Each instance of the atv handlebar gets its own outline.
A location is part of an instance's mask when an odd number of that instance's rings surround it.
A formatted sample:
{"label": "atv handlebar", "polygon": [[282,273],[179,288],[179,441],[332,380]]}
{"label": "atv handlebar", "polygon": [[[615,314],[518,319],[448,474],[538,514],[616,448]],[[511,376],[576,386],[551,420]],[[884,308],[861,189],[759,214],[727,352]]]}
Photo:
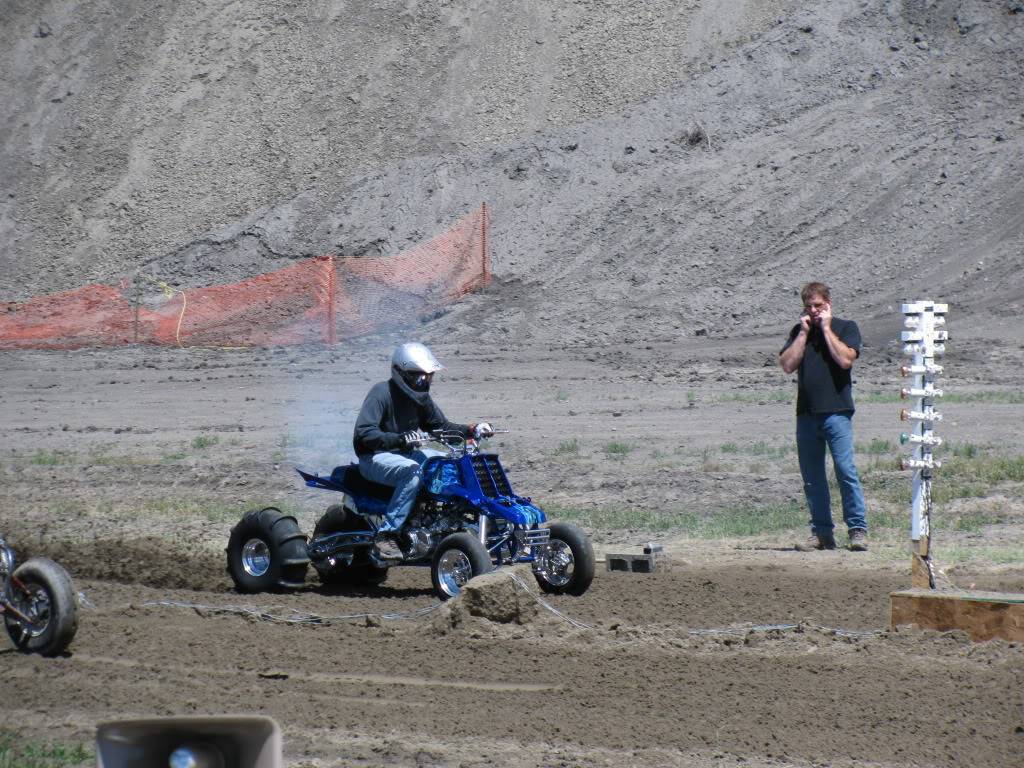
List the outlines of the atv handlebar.
{"label": "atv handlebar", "polygon": [[424,442],[436,442],[445,446],[453,456],[476,452],[478,443],[496,434],[506,434],[510,430],[492,430],[490,435],[482,436],[478,439],[472,437],[468,437],[460,432],[440,429],[425,433],[421,433],[425,437]]}

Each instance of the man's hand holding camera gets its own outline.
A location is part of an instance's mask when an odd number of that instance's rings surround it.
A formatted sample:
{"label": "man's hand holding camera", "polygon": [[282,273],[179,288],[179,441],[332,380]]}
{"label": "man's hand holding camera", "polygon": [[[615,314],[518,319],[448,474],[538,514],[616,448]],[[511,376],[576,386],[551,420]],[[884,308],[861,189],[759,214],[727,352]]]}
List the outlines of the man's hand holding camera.
{"label": "man's hand holding camera", "polygon": [[818,311],[816,319],[818,325],[823,333],[831,329],[832,313],[831,303],[825,303]]}

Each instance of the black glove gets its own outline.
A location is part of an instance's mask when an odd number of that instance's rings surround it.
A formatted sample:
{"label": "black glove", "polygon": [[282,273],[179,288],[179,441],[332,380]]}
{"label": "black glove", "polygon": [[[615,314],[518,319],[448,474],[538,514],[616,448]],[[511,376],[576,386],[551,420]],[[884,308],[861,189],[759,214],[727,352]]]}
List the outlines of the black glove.
{"label": "black glove", "polygon": [[429,439],[430,436],[419,430],[414,430],[403,433],[401,436],[403,450],[410,450],[421,445]]}

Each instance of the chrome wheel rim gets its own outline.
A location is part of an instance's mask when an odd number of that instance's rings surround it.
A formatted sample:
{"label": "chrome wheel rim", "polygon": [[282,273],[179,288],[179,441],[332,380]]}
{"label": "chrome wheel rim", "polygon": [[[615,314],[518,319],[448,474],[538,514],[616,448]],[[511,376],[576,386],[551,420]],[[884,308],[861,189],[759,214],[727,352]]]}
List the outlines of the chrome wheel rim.
{"label": "chrome wheel rim", "polygon": [[255,538],[247,541],[243,547],[242,554],[242,568],[249,576],[260,577],[266,574],[270,567],[271,561],[269,546],[261,539]]}
{"label": "chrome wheel rim", "polygon": [[36,638],[45,633],[50,622],[51,612],[51,603],[49,595],[40,584],[29,583],[24,586],[27,594],[23,594],[15,603],[16,608],[27,617],[30,623],[26,625],[11,617],[11,622],[19,625],[23,642],[29,638]]}
{"label": "chrome wheel rim", "polygon": [[468,557],[465,553],[457,549],[452,549],[445,552],[440,559],[437,568],[438,578],[442,591],[449,596],[456,596],[465,584],[472,578],[472,566]]}
{"label": "chrome wheel rim", "polygon": [[570,546],[564,541],[557,539],[551,539],[547,545],[545,577],[550,584],[556,587],[564,587],[572,580],[574,569],[574,557]]}

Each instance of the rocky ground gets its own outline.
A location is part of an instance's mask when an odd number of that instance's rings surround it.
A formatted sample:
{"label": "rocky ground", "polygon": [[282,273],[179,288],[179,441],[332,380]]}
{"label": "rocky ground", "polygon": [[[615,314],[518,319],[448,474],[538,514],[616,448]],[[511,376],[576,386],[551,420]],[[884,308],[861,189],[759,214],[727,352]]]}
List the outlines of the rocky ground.
{"label": "rocky ground", "polygon": [[[308,587],[293,594],[245,596],[234,593],[223,567],[227,533],[244,509],[273,502],[295,513],[307,533],[331,498],[301,485],[291,466],[324,469],[348,459],[351,424],[362,395],[386,366],[388,340],[377,338],[334,350],[131,350],[64,353],[5,353],[1,527],[23,556],[49,554],[70,569],[82,594],[81,627],[68,657],[48,660],[0,650],[6,720],[26,742],[88,742],[100,721],[152,715],[248,713],[272,715],[282,727],[287,765],[609,765],[633,762],[683,766],[758,765],[1012,765],[1019,748],[1024,665],[1020,643],[972,644],[963,634],[888,630],[889,592],[910,586],[904,504],[889,489],[909,487],[909,477],[895,470],[898,402],[868,395],[876,374],[881,393],[885,366],[866,364],[857,442],[890,441],[882,456],[862,446],[861,470],[882,481],[869,486],[872,551],[797,554],[802,514],[746,536],[731,521],[775,514],[798,503],[799,477],[791,451],[791,382],[776,368],[763,366],[775,346],[689,348],[665,373],[666,354],[647,350],[613,367],[573,349],[481,354],[458,345],[437,348],[450,368],[437,383],[437,399],[455,418],[488,418],[511,431],[494,442],[518,491],[585,526],[600,553],[634,553],[650,539],[666,545],[669,566],[649,575],[599,571],[591,590],[581,598],[557,597],[542,606],[522,592],[518,624],[440,610],[425,569],[397,569],[382,587],[363,592],[324,590],[310,571]],[[939,586],[1024,592],[1024,518],[1020,482],[1003,481],[936,507]],[[948,448],[974,445],[983,456],[1019,456],[1019,403],[1002,390],[961,384],[978,399],[946,405]]]}
{"label": "rocky ground", "polygon": [[[949,302],[951,339],[942,379],[946,465],[937,483],[935,552],[942,586],[1024,592],[1024,441],[1020,438],[1024,227],[1024,7],[1011,0],[819,0],[652,2],[377,3],[370,9],[335,0],[301,3],[200,0],[173,4],[1,0],[0,14],[0,303],[130,276],[147,286],[195,287],[236,281],[323,252],[383,259],[434,235],[486,200],[492,215],[493,284],[423,322],[396,305],[394,327],[329,348],[4,351],[0,365],[0,529],[23,555],[51,555],[69,568],[82,595],[81,627],[68,656],[49,661],[0,650],[3,728],[25,743],[88,742],[102,719],[168,714],[268,713],[282,725],[288,766],[395,765],[962,766],[1015,766],[1024,747],[1024,661],[1019,643],[970,644],[962,634],[888,630],[888,593],[908,585],[906,475],[897,471],[900,302],[920,297]],[[328,593],[311,580],[295,594],[243,597],[230,591],[222,548],[243,509],[278,503],[310,531],[330,495],[303,487],[292,467],[327,469],[350,458],[351,426],[366,389],[386,375],[389,351],[408,337],[428,341],[449,368],[437,382],[437,399],[453,419],[487,419],[510,430],[493,442],[518,490],[588,530],[600,554],[665,543],[672,565],[648,576],[600,571],[587,595],[539,604],[524,592],[519,624],[439,609],[424,571],[399,571],[370,593]],[[837,314],[859,321],[866,343],[856,369],[858,461],[868,494],[871,552],[795,553],[804,518],[792,440],[793,382],[777,368],[777,351],[798,310],[797,287],[812,278],[834,285]]]}

